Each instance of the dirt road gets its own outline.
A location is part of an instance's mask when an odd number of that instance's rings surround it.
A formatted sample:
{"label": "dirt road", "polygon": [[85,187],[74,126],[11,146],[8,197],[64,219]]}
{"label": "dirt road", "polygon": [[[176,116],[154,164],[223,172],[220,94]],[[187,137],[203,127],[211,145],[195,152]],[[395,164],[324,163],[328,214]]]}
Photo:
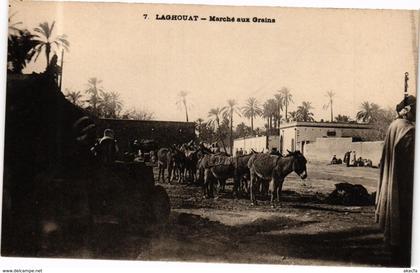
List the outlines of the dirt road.
{"label": "dirt road", "polygon": [[[175,184],[160,184],[166,188],[170,197],[172,209],[169,224],[158,233],[148,233],[128,232],[123,226],[114,223],[104,224],[97,227],[93,235],[85,240],[81,248],[79,244],[70,248],[72,253],[66,252],[64,257],[87,258],[177,261],[289,264],[310,265],[331,265],[388,266],[389,254],[383,247],[381,234],[374,225],[374,206],[350,207],[328,205],[322,200],[335,188],[334,183],[345,182],[364,185],[370,192],[375,191],[378,177],[378,169],[366,168],[348,168],[341,166],[309,163],[308,168],[308,178],[303,181],[294,173],[286,178],[281,204],[272,209],[268,200],[260,200],[257,206],[251,206],[249,199],[232,199],[231,194],[232,185],[228,185],[225,195],[221,194],[217,200],[203,198],[200,187]],[[63,252],[56,255],[50,251],[47,256],[63,256]]]}
{"label": "dirt road", "polygon": [[387,265],[389,253],[383,249],[381,234],[375,227],[373,220],[374,214],[374,206],[360,207],[346,207],[323,204],[322,200],[334,189],[334,183],[345,182],[364,185],[371,192],[376,190],[376,182],[378,178],[378,169],[366,168],[347,168],[343,166],[328,166],[324,164],[308,164],[308,179],[303,181],[294,173],[285,180],[282,203],[273,210],[267,201],[262,201],[256,206],[252,207],[247,199],[236,200],[230,197],[230,188],[216,200],[203,199],[200,189],[192,186],[163,184],[171,198],[172,212],[169,226],[158,236],[149,240],[135,259],[156,260],[248,263],[266,263],[312,265],[358,265],[381,266]]}

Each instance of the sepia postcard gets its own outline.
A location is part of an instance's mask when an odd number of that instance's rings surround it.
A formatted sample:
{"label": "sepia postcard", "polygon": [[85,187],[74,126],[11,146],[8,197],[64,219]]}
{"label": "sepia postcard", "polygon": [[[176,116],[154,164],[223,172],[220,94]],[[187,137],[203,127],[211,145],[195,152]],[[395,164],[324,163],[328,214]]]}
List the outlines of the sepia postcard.
{"label": "sepia postcard", "polygon": [[[9,1],[5,116],[1,240],[1,257],[60,258],[103,260],[192,262],[209,263],[413,268],[413,205],[417,197],[414,193],[416,99],[419,51],[419,10],[305,8],[92,2],[17,1]],[[2,268],[3,272],[42,272],[41,268],[22,269]]]}

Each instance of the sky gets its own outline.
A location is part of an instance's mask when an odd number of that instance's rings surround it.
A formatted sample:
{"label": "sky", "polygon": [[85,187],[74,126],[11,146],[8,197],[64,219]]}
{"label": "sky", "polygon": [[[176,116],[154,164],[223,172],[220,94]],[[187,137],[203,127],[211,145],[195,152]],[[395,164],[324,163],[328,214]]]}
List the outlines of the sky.
{"label": "sky", "polygon": [[[152,111],[157,120],[185,121],[184,111],[176,102],[179,91],[187,91],[190,121],[199,118],[206,120],[210,109],[225,106],[228,99],[235,99],[241,107],[249,97],[256,97],[261,104],[283,87],[287,87],[293,95],[293,102],[289,107],[289,111],[295,110],[302,101],[311,101],[316,120],[329,120],[330,112],[322,107],[329,102],[325,92],[332,90],[336,94],[334,98],[334,116],[341,114],[354,118],[362,102],[367,101],[376,103],[383,107],[392,107],[403,98],[404,72],[410,72],[409,93],[415,94],[415,58],[418,36],[413,39],[413,33],[418,33],[418,14],[410,11],[394,10],[380,10],[238,7],[187,5],[182,6],[133,4],[29,2],[11,1],[10,14],[14,14],[12,21],[23,22],[22,26],[31,30],[40,23],[56,21],[55,35],[66,34],[70,43],[70,51],[64,54],[63,89],[85,91],[89,77],[96,77],[102,80],[102,88],[120,93],[125,109],[135,107]],[[243,23],[163,21],[154,20],[156,14],[182,14],[197,15],[201,17],[222,16],[274,18],[277,22],[271,24]],[[36,63],[32,63],[25,69],[26,73],[44,71],[45,61],[42,55]],[[235,117],[235,124],[242,121],[249,123],[244,117]],[[265,121],[257,118],[255,125],[262,127]],[[148,19],[144,19],[143,14],[148,14]]]}

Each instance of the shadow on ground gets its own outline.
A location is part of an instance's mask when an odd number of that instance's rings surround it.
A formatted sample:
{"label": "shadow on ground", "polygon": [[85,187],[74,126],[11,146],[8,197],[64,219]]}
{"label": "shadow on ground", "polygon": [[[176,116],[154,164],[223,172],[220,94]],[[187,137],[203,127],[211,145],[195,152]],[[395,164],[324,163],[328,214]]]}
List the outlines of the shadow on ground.
{"label": "shadow on ground", "polygon": [[195,215],[184,213],[173,213],[171,223],[166,231],[148,242],[149,244],[138,257],[139,259],[152,260],[192,261],[209,262],[254,263],[300,264],[306,259],[308,264],[331,264],[384,266],[388,265],[388,254],[383,248],[380,233],[376,228],[368,227],[331,232],[320,231],[312,234],[293,232],[295,230],[318,222],[316,221],[298,221],[283,217],[276,217],[272,219],[260,219],[248,224],[236,226],[230,226]]}

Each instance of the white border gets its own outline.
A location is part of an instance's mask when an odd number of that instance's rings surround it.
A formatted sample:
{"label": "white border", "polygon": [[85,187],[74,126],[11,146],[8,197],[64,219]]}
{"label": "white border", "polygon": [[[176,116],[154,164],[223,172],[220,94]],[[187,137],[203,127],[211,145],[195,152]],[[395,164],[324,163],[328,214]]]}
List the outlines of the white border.
{"label": "white border", "polygon": [[[395,272],[403,272],[403,269],[375,268],[321,267],[286,266],[274,265],[253,265],[185,263],[158,262],[116,261],[94,260],[50,259],[5,258],[0,257],[0,270],[9,269],[43,269],[43,272],[140,272],[181,272],[185,273],[230,272],[238,272],[245,273],[259,271],[266,273],[286,270],[290,272],[301,272],[307,270],[314,270],[318,272],[376,272],[380,271]],[[137,3],[168,3],[191,4],[265,6],[335,8],[396,9],[420,9],[420,1],[411,0],[399,1],[382,1],[376,0],[354,1],[333,1],[285,0],[280,1],[258,0],[241,1],[237,0],[218,0],[214,1],[204,0],[185,0],[181,1],[159,0],[150,1],[126,0],[113,1],[105,0],[91,0],[91,2],[114,2]],[[1,0],[0,7],[0,124],[0,176],[2,181],[3,165],[4,127],[4,117],[7,53],[7,29],[8,7],[7,0]],[[413,236],[413,253],[419,253],[420,221],[420,179],[419,175],[420,161],[420,133],[416,139],[417,144],[416,153],[415,192],[415,201]],[[420,255],[414,255],[413,260],[413,269],[420,266]],[[420,85],[418,83],[417,91]],[[75,0],[68,0],[74,2]]]}

